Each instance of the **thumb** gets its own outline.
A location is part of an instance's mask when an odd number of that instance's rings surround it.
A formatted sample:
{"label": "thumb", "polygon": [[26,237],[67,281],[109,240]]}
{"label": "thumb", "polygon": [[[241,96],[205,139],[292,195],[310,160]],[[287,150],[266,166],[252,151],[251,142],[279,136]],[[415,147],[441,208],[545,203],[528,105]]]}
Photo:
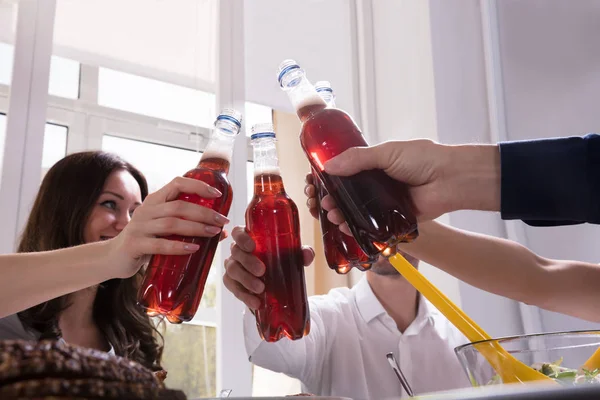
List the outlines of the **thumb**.
{"label": "thumb", "polygon": [[332,175],[343,176],[349,176],[365,170],[378,169],[383,169],[387,166],[382,165],[383,158],[380,153],[382,149],[377,146],[372,147],[354,147],[349,149],[327,161],[324,165],[325,172]]}

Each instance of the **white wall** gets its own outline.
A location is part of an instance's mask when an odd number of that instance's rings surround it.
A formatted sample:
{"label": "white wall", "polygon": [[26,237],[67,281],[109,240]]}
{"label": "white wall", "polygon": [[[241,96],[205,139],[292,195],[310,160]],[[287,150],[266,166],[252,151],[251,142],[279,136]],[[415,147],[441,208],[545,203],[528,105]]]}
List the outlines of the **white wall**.
{"label": "white wall", "polygon": [[338,106],[352,113],[354,112],[353,63],[350,0],[306,0],[298,2],[291,2],[276,0],[246,0],[245,5],[246,77],[253,77],[246,82],[247,100],[285,111],[293,112],[286,94],[280,89],[277,80],[277,68],[283,60],[291,58],[296,60],[306,72],[309,80],[313,83],[320,80],[329,80],[336,93]]}
{"label": "white wall", "polygon": [[[482,26],[481,21],[481,3],[476,0],[465,0],[458,4],[440,0],[430,0],[430,7],[432,46],[435,86],[437,129],[438,139],[445,143],[486,143],[491,142]],[[519,307],[517,302],[481,291],[461,282],[460,289],[463,310],[468,314],[493,336],[502,336],[522,333],[523,329]],[[506,237],[505,227],[498,214],[472,211],[464,211],[450,214],[451,225],[459,228],[501,237]]]}
{"label": "white wall", "polygon": [[[593,0],[568,1],[564,0],[530,0],[526,2],[513,0],[498,1],[499,31],[508,137],[512,140],[577,135],[600,131],[600,118],[598,94],[600,90],[600,54],[598,40],[600,36],[600,2]],[[600,262],[600,227],[589,225],[549,228],[526,227],[528,246],[534,251],[544,256],[562,259],[574,259],[591,262]],[[543,328],[548,331],[572,329],[599,328],[600,324],[595,324],[544,311],[542,315]]]}
{"label": "white wall", "polygon": [[373,7],[374,44],[376,93],[378,137],[380,141],[426,137],[437,139],[437,130],[431,42],[431,32],[429,20],[429,2],[420,0],[374,0]]}

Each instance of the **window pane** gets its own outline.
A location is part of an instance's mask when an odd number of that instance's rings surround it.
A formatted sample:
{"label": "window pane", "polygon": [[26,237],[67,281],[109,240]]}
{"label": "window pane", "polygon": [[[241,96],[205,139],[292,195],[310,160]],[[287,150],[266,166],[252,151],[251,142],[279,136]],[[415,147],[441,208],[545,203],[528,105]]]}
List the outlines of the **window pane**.
{"label": "window pane", "polygon": [[115,153],[119,155],[138,168],[145,174],[148,181],[150,193],[159,189],[177,176],[181,176],[186,172],[196,166],[201,156],[201,153],[189,150],[166,146],[145,142],[123,138],[106,134],[103,138],[103,150]]}
{"label": "window pane", "polygon": [[[77,99],[79,94],[79,88],[80,66],[79,62],[56,56],[52,56],[51,61],[49,84],[49,94],[67,98]],[[14,46],[0,42],[0,84],[10,85],[12,77]]]}
{"label": "window pane", "polygon": [[80,64],[76,61],[55,56],[52,56],[51,63],[49,85],[49,94],[61,97],[76,99],[79,97],[80,69]]}
{"label": "window pane", "polygon": [[[45,129],[42,159],[42,178],[50,167],[66,155],[66,148],[68,129],[67,127],[53,124],[47,123]],[[0,114],[0,178],[1,180],[2,168],[2,160],[4,152],[4,146],[6,131],[6,126],[7,118],[5,114]]]}
{"label": "window pane", "polygon": [[66,151],[68,128],[64,126],[46,123],[42,159],[42,177],[49,168],[53,166],[56,162],[65,157]]}
{"label": "window pane", "polygon": [[183,390],[189,399],[204,397],[214,397],[216,393],[216,328],[198,325],[188,324],[173,325],[165,322],[165,344],[162,365],[168,373],[166,382],[169,388]]}
{"label": "window pane", "polygon": [[100,68],[99,75],[99,88],[98,101],[100,105],[163,119],[205,127],[211,127],[216,116],[215,109],[215,94],[205,92],[151,79],[104,68]]}
{"label": "window pane", "polygon": [[254,124],[263,123],[272,123],[272,108],[255,103],[247,102],[245,104],[245,113],[244,117],[245,119],[246,135],[249,136],[251,135],[251,129]]}
{"label": "window pane", "polygon": [[9,44],[4,43],[0,43],[0,84],[10,85],[11,81],[13,64],[14,46]]}

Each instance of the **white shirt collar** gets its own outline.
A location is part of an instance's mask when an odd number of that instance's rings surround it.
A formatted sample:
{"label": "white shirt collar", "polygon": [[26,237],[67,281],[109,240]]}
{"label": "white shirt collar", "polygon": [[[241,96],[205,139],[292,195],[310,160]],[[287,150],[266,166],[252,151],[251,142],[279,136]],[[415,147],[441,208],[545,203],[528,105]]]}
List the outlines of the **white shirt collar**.
{"label": "white shirt collar", "polygon": [[365,276],[363,276],[357,284],[352,289],[355,293],[355,297],[358,309],[362,317],[367,324],[377,317],[386,313],[386,311],[373,292]]}
{"label": "white shirt collar", "polygon": [[[358,309],[362,317],[367,324],[376,318],[387,313],[380,301],[376,297],[365,276],[351,289],[355,292],[355,297]],[[438,315],[439,311],[430,304],[423,296],[419,294],[419,302],[417,314],[414,320],[409,326],[403,334],[408,336],[417,335],[425,325],[426,323],[434,321],[434,316]]]}

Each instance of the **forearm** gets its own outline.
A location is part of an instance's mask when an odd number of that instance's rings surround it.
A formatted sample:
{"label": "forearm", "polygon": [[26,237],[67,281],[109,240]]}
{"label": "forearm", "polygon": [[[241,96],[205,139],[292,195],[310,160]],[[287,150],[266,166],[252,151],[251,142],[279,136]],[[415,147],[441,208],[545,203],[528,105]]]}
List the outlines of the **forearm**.
{"label": "forearm", "polygon": [[597,288],[600,277],[600,267],[594,264],[569,261],[548,260],[538,256],[524,247],[511,241],[463,231],[434,222],[420,224],[420,237],[412,244],[403,245],[403,249],[412,255],[432,265],[445,271],[463,281],[484,290],[529,304],[586,319],[600,321],[600,316],[595,305],[600,298]]}
{"label": "forearm", "polygon": [[106,243],[97,243],[49,252],[29,253],[0,255],[0,273],[2,277],[0,281],[0,318],[23,310],[46,301],[102,282],[112,278],[109,265],[106,265],[107,248]]}

